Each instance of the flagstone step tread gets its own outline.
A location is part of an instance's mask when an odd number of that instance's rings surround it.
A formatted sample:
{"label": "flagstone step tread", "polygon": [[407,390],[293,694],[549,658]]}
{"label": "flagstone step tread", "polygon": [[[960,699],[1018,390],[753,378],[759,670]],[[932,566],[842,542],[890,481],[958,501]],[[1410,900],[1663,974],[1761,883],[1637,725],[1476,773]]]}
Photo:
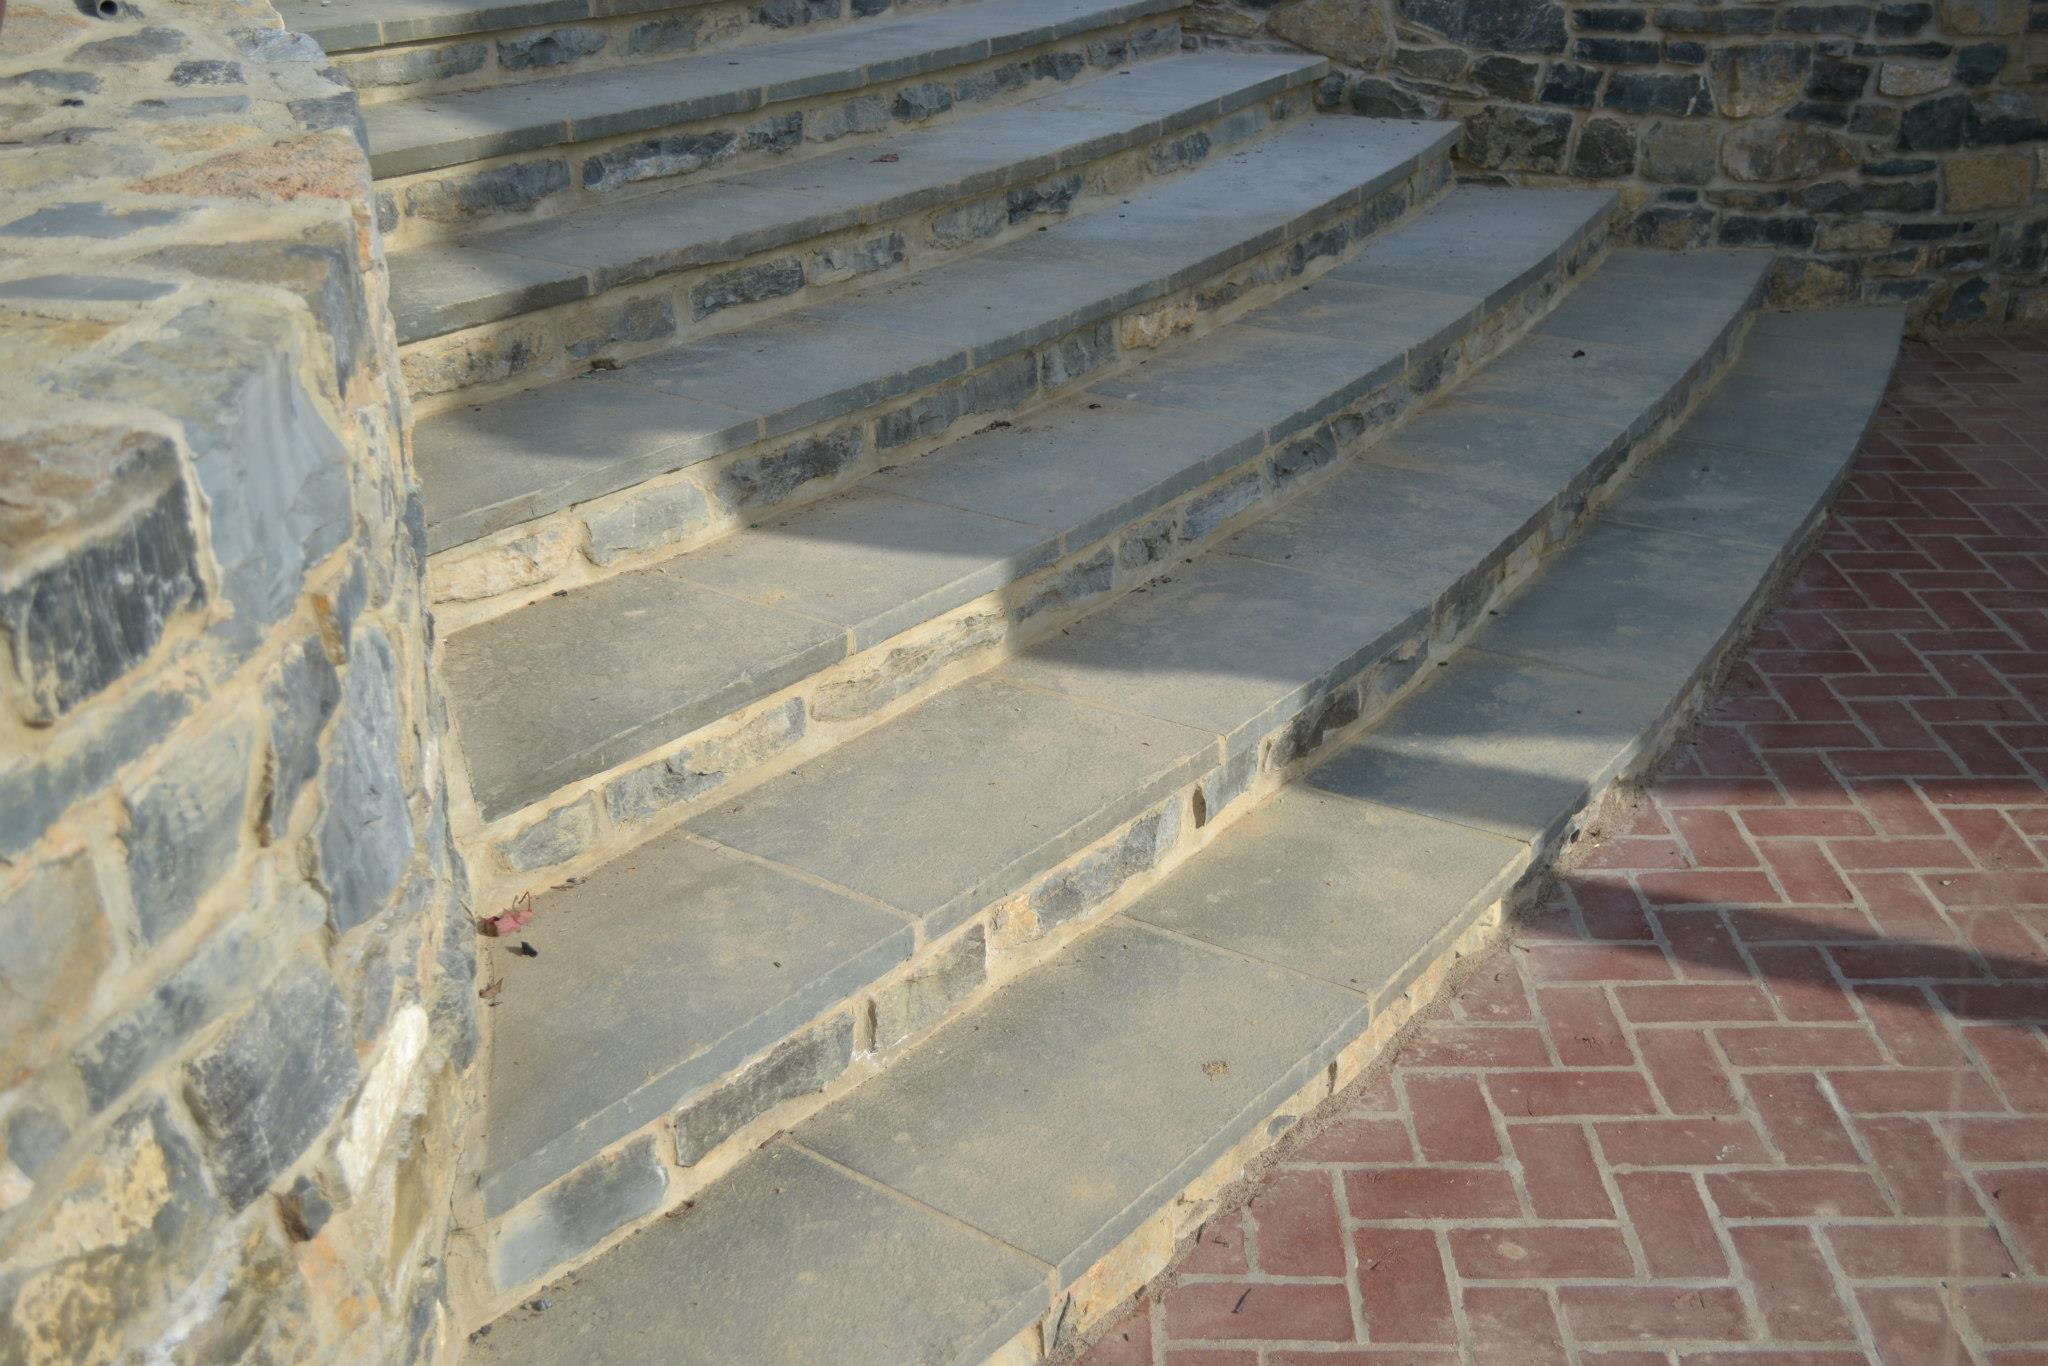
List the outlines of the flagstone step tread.
{"label": "flagstone step tread", "polygon": [[1076,82],[1029,102],[791,163],[717,179],[701,179],[622,204],[602,204],[541,222],[483,233],[464,240],[395,251],[389,257],[394,318],[402,344],[572,301],[683,268],[727,261],[1013,186],[1132,147],[1311,82],[1327,69],[1327,60],[1298,54],[1209,51],[1163,58],[1119,74]]}
{"label": "flagstone step tread", "polygon": [[338,0],[278,0],[276,7],[287,28],[310,35],[331,53],[589,19],[602,19],[655,11],[689,9],[718,0]]}
{"label": "flagstone step tread", "polygon": [[980,0],[736,49],[707,52],[662,62],[570,74],[548,80],[426,96],[374,105],[363,109],[373,175],[386,179],[546,147],[685,124],[950,68],[1174,9],[1178,0]]}
{"label": "flagstone step tread", "polygon": [[[1151,403],[1117,397],[1137,381],[1114,380],[1053,404],[1008,429],[973,435],[830,499],[671,560],[532,605],[452,637],[447,666],[475,795],[488,819],[674,738],[1099,540],[1374,388],[1484,317],[1482,298],[1352,283],[1350,271],[1372,272],[1382,244],[1414,260],[1411,237],[1460,239],[1465,225],[1516,210],[1486,244],[1488,272],[1469,266],[1467,277],[1489,293],[1548,268],[1606,214],[1612,200],[1600,192],[1462,189],[1309,287],[1136,371],[1139,376],[1221,376],[1178,396],[1157,379],[1138,386]],[[1218,394],[1235,395],[1229,412],[1218,412]]]}
{"label": "flagstone step tread", "polygon": [[[917,921],[927,942],[1053,868],[1239,752],[1312,697],[1411,644],[1445,600],[1553,516],[1621,453],[1625,423],[1588,426],[1542,457],[1532,478],[1499,481],[1522,415],[1498,408],[1437,422],[1434,408],[1305,500],[1340,511],[1299,568],[1223,553],[1206,556],[1159,588],[1127,597],[1002,666],[685,823],[683,832],[615,860],[548,904],[527,932],[542,953],[549,993],[496,1018],[485,1199],[494,1216],[683,1100],[733,1055],[760,1053],[852,991],[879,977],[908,953],[899,929]],[[1681,314],[1718,295],[1724,331],[1742,317],[1768,263],[1751,254],[1748,272],[1730,277],[1715,259],[1676,263],[1655,280],[1598,275],[1582,287]],[[735,875],[701,848],[714,844],[852,896],[841,904],[813,892],[750,917],[726,887]],[[1641,346],[1630,353],[1664,384],[1642,402],[1670,412],[1688,372],[1665,351]],[[593,1059],[574,1085],[558,1089],[521,1083],[581,1057]],[[696,894],[709,904],[702,927],[670,924]],[[653,948],[630,925],[651,914],[663,917]],[[531,975],[522,959],[496,954],[509,981]],[[1378,557],[1378,582],[1339,560]],[[801,923],[817,917],[816,944],[799,943]],[[647,632],[669,649],[672,633],[655,621]],[[1412,543],[1444,547],[1436,557],[1414,558]]]}
{"label": "flagstone step tread", "polygon": [[[1727,519],[1711,533],[1653,525],[1701,465],[1690,425],[1415,698],[1239,823],[1105,925],[941,1030],[884,1074],[777,1140],[699,1198],[685,1218],[657,1221],[549,1290],[547,1312],[513,1311],[471,1350],[470,1361],[498,1366],[626,1366],[659,1340],[675,1362],[734,1366],[807,1359],[970,1366],[1035,1317],[1056,1315],[1064,1285],[1168,1204],[1210,1161],[1262,1127],[1297,1086],[1344,1046],[1530,865],[1555,854],[1543,838],[1643,753],[1693,682],[1709,669],[1827,501],[1873,410],[1903,324],[1900,310],[1851,309],[1757,321],[1751,363],[1734,369],[1696,419],[1723,426],[1795,385],[1828,414],[1825,441],[1792,444],[1752,423],[1715,486]],[[866,1255],[871,1225],[894,1233],[909,1209],[926,1219],[933,1245],[909,1251],[910,1264]],[[1492,792],[1522,793],[1505,830]],[[990,1246],[1024,1260],[985,1267]],[[840,1334],[842,1315],[858,1314],[859,1334]],[[1674,623],[1649,636],[1635,628],[1662,617]],[[1762,527],[1786,528],[1787,540],[1770,546]]]}
{"label": "flagstone step tread", "polygon": [[616,371],[565,381],[421,421],[414,438],[432,552],[747,445],[843,417],[1009,355],[1211,275],[1288,240],[1302,228],[1400,182],[1423,160],[1446,153],[1457,126],[1331,118],[1310,120],[1145,190],[1112,212],[1071,220],[962,260],[938,264],[913,277],[627,363]]}

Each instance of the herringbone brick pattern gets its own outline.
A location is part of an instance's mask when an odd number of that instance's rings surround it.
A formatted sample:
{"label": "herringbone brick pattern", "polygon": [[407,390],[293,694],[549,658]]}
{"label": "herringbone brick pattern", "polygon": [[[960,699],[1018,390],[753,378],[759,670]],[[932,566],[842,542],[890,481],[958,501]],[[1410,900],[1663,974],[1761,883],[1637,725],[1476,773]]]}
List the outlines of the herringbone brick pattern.
{"label": "herringbone brick pattern", "polygon": [[1820,547],[1736,666],[1725,693],[1619,832],[1588,852],[1551,901],[1399,1054],[1390,1075],[1350,1097],[1347,1113],[1273,1172],[1245,1212],[1211,1221],[1170,1290],[1140,1305],[1086,1357],[1087,1366],[1853,1366],[2048,1366],[2048,746],[2048,336],[1911,347]]}

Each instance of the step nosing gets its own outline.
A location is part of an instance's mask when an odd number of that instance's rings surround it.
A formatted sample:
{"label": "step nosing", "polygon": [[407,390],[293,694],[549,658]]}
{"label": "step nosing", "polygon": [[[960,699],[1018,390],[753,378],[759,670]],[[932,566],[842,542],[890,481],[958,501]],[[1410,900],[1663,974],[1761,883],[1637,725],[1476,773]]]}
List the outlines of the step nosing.
{"label": "step nosing", "polygon": [[[892,283],[778,317],[767,323],[633,360],[596,381],[566,378],[513,397],[532,404],[582,383],[615,384],[731,409],[732,394],[759,389],[745,377],[783,353],[793,357],[829,329],[865,328],[890,340],[851,359],[843,382],[832,388],[820,383],[790,407],[761,414],[761,439],[771,439],[816,422],[828,421],[1011,354],[1150,299],[1254,255],[1237,229],[1212,222],[1201,231],[1232,234],[1233,245],[1218,250],[1198,239],[1191,251],[1198,264],[1148,264],[1138,283],[1119,283],[1139,268],[1127,259],[1109,260],[1085,238],[1080,254],[1057,257],[1066,230],[1106,222],[1095,214]],[[1324,152],[1312,124],[1285,131],[1257,145],[1257,158],[1227,169],[1207,164],[1132,199],[1132,210],[1150,215],[1124,235],[1162,232],[1178,222],[1190,197],[1226,190],[1265,167]],[[964,299],[981,297],[992,269],[1014,278],[1058,281],[1065,298],[1029,319],[995,318],[996,335],[966,312],[933,316],[928,302],[949,289]],[[433,460],[460,459],[465,409],[422,421],[416,442],[426,459],[430,526],[460,520],[466,529],[482,518],[476,506],[435,507]],[[1354,149],[1355,159],[1375,163],[1374,178],[1438,154],[1443,134],[1396,131],[1382,145]],[[575,478],[551,486],[573,490],[572,502],[625,487],[645,476],[632,474],[652,457],[644,454],[613,467],[571,462]],[[531,519],[568,505],[561,494],[529,485],[486,506],[522,505]],[[1319,219],[1338,198],[1314,181],[1300,197],[1317,205],[1307,216]],[[660,380],[655,367],[678,364],[687,354],[705,377]],[[1364,171],[1325,171],[1317,162],[1316,180]],[[742,361],[704,360],[748,348]],[[499,467],[469,460],[485,478]],[[1283,211],[1290,223],[1302,217],[1291,205]],[[880,370],[876,362],[885,356],[896,369]]]}
{"label": "step nosing", "polygon": [[[895,220],[935,196],[950,203],[1156,141],[1164,133],[1162,117],[1127,122],[1114,129],[1068,135],[1047,150],[1013,158],[1008,151],[956,176],[946,160],[1014,117],[1048,110],[1085,116],[1102,100],[1088,89],[1106,77],[1098,77],[1015,106],[989,111],[921,133],[900,134],[861,147],[859,159],[911,148],[945,172],[925,181],[846,200],[841,207],[786,206],[792,197],[812,193],[802,182],[855,160],[854,154],[823,153],[792,164],[688,183],[625,205],[589,205],[540,224],[502,228],[391,253],[401,343],[419,340],[550,305],[533,294],[580,279],[586,285],[582,297],[692,266],[712,265],[856,226]],[[418,320],[407,316],[406,277],[473,261],[481,268],[500,256],[555,269],[559,273],[547,286],[517,285],[433,304]],[[1193,121],[1222,115],[1260,99],[1268,78],[1235,73],[1276,64],[1262,54],[1192,53],[1161,58],[1147,65],[1235,79],[1233,93],[1191,106],[1171,87],[1141,93]],[[636,239],[669,217],[691,212],[719,195],[743,225],[609,259],[573,259],[572,253],[588,253],[590,238],[625,227]],[[1303,84],[1314,68],[1307,60],[1290,64],[1282,87]],[[760,212],[794,212],[763,227]],[[1037,159],[1050,159],[1043,171],[1029,169]],[[748,198],[764,201],[761,210],[747,207]],[[509,303],[484,306],[510,294]]]}
{"label": "step nosing", "polygon": [[[429,95],[374,105],[364,110],[374,176],[386,178],[440,169],[476,159],[476,145],[505,140],[481,154],[491,156],[677,124],[941,70],[1172,9],[1174,0],[1132,0],[1128,3],[1093,4],[1086,13],[1065,19],[1042,16],[1003,24],[1000,17],[1033,8],[992,0],[975,3],[652,63],[577,73],[531,83]],[[508,117],[499,127],[478,129],[494,104],[504,107],[542,91],[566,106],[585,92],[629,94],[597,112]],[[654,84],[672,90],[695,79],[705,87],[700,94],[657,98],[629,92]],[[948,36],[963,25],[963,16],[995,28],[992,34],[962,39]],[[390,135],[409,121],[447,129],[437,138],[430,130],[394,141]],[[895,35],[906,35],[906,50],[893,56],[873,53]],[[854,51],[834,55],[834,44]],[[793,67],[808,74],[785,75]]]}

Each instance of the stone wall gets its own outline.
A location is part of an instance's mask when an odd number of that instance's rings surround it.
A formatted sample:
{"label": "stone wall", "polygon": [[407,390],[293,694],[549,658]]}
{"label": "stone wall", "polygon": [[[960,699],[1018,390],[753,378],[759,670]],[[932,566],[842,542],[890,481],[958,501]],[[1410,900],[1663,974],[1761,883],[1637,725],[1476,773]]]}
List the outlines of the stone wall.
{"label": "stone wall", "polygon": [[1597,183],[1623,191],[1630,239],[1653,246],[1752,246],[1782,254],[1772,287],[1781,304],[1907,301],[1919,331],[2048,321],[2048,0],[1446,0],[1197,0],[1194,28],[1227,41],[1281,41],[1328,55],[1343,68],[1318,91],[1321,104],[1379,116],[1461,118],[1465,171],[1521,183]]}
{"label": "stone wall", "polygon": [[423,524],[411,487],[384,272],[353,93],[263,5],[225,0],[12,0],[0,41],[0,655],[0,1363],[415,1362],[445,1351],[444,1254],[453,1141],[477,1047],[471,933],[448,845],[422,592]]}

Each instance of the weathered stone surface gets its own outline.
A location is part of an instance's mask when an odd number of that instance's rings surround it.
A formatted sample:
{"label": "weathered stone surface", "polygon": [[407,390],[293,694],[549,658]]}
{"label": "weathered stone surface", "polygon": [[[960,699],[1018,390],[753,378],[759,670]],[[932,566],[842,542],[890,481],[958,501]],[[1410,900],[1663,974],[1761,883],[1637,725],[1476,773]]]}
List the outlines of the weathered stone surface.
{"label": "weathered stone surface", "polygon": [[593,793],[554,812],[496,845],[498,860],[511,871],[527,871],[561,864],[575,857],[594,843],[598,833],[598,797]]}
{"label": "weathered stone surface", "polygon": [[637,490],[625,501],[612,508],[585,514],[586,554],[595,563],[606,568],[627,557],[685,539],[709,525],[711,506],[703,490],[694,483],[680,482],[649,490]]}
{"label": "weathered stone surface", "polygon": [[1943,168],[1941,204],[1950,213],[1972,212],[2020,205],[2026,201],[2035,168],[2034,160],[2021,151],[1960,156],[1950,159]]}
{"label": "weathered stone surface", "polygon": [[800,741],[808,728],[803,701],[793,699],[752,719],[727,736],[692,744],[665,760],[643,767],[612,782],[603,790],[606,809],[614,823],[631,824],[645,821],[671,806],[690,802],[723,786],[732,776],[756,768]]}
{"label": "weathered stone surface", "polygon": [[0,636],[6,637],[13,709],[31,725],[46,726],[127,674],[148,656],[175,615],[205,601],[191,508],[177,452],[168,441],[144,433],[68,428],[37,431],[32,438],[0,442]]}
{"label": "weathered stone surface", "polygon": [[892,268],[905,260],[907,244],[902,232],[891,232],[878,237],[819,249],[812,253],[806,274],[810,282],[818,285],[836,283],[858,276]]}
{"label": "weathered stone surface", "polygon": [[1897,144],[1901,151],[1936,151],[1953,150],[1961,145],[1965,120],[1969,112],[1970,99],[1961,93],[1924,101],[1907,107],[1902,114]]}
{"label": "weathered stone surface", "polygon": [[687,14],[665,17],[634,25],[622,37],[619,51],[626,56],[656,55],[689,51],[697,47],[702,21],[697,15]]}
{"label": "weathered stone surface", "polygon": [[1687,185],[1704,185],[1714,177],[1718,164],[1719,130],[1711,124],[1670,121],[1652,123],[1644,136],[1641,165],[1644,175],[1655,181]]}
{"label": "weathered stone surface", "polygon": [[1628,175],[1634,170],[1636,153],[1634,127],[1620,120],[1596,118],[1588,121],[1580,131],[1572,162],[1572,173],[1577,176],[1598,179]]}
{"label": "weathered stone surface", "polygon": [[603,191],[651,179],[691,174],[723,162],[737,155],[739,136],[729,129],[700,133],[680,133],[649,139],[612,149],[585,159],[579,174],[585,189]]}
{"label": "weathered stone surface", "polygon": [[198,1155],[160,1096],[144,1099],[109,1126],[92,1151],[66,1178],[45,1216],[10,1249],[8,1268],[0,1274],[0,1342],[22,1363],[103,1366],[119,1358],[128,1326],[159,1308],[199,1267],[221,1208],[202,1171]]}
{"label": "weathered stone surface", "polygon": [[320,880],[329,898],[329,919],[336,933],[344,933],[383,910],[415,852],[414,828],[404,792],[391,778],[399,771],[401,715],[397,670],[390,644],[380,631],[358,631],[351,645],[341,716],[331,757],[320,778],[321,816],[312,836]]}
{"label": "weathered stone surface", "polygon": [[1041,934],[1081,916],[1103,903],[1128,881],[1156,866],[1161,855],[1175,843],[1179,833],[1178,806],[1145,815],[1107,846],[1092,853],[1036,886],[1025,900],[1030,922],[1025,938]]}
{"label": "weathered stone surface", "polygon": [[403,357],[401,372],[409,390],[420,397],[497,383],[531,371],[553,359],[556,353],[552,334],[541,320],[528,318],[492,328],[483,334],[436,340],[411,348]]}
{"label": "weathered stone surface", "polygon": [[1952,81],[1951,73],[1945,68],[1885,62],[1879,71],[1879,92],[1889,96],[1911,98],[1928,95],[1947,87]]}
{"label": "weathered stone surface", "polygon": [[84,1083],[88,1106],[97,1111],[107,1108],[202,1026],[226,1013],[274,974],[297,937],[319,925],[322,913],[318,898],[300,884],[290,890],[264,899],[207,940],[137,1005],[114,1016],[77,1047],[72,1058]]}
{"label": "weathered stone surface", "polygon": [[942,84],[928,82],[898,90],[890,109],[896,119],[913,123],[920,122],[952,108],[955,101],[953,90]]}
{"label": "weathered stone surface", "polygon": [[358,1073],[346,1007],[318,964],[304,960],[289,970],[213,1044],[185,1067],[186,1097],[203,1131],[207,1160],[223,1198],[232,1210],[244,1209],[290,1166],[338,1113],[353,1089]]}
{"label": "weathered stone surface", "polygon": [[981,613],[951,622],[931,636],[911,644],[892,647],[878,662],[853,677],[837,680],[820,688],[810,701],[811,717],[821,722],[853,720],[868,715],[918,688],[947,666],[995,643],[1002,635],[1001,623],[993,614]]}
{"label": "weathered stone surface", "polygon": [[852,1018],[843,1015],[812,1032],[782,1044],[750,1069],[704,1096],[683,1105],[675,1115],[677,1161],[684,1166],[693,1166],[725,1139],[782,1102],[821,1090],[839,1075],[851,1061],[853,1034]]}
{"label": "weathered stone surface", "polygon": [[1941,26],[1947,33],[1959,35],[1999,35],[2020,33],[2027,27],[2028,11],[2026,0],[1937,0]]}
{"label": "weathered stone surface", "polygon": [[585,360],[604,355],[616,347],[637,345],[673,336],[677,328],[674,302],[666,295],[636,297],[621,305],[604,308],[591,322],[588,330],[576,329],[565,338],[565,350],[572,359]]}
{"label": "weathered stone surface", "polygon": [[1714,108],[1712,96],[1705,81],[1700,76],[1655,73],[1616,72],[1611,74],[1602,102],[1603,107],[1638,114],[1664,114],[1678,116],[1694,116],[1712,113]]}
{"label": "weathered stone surface", "polygon": [[491,1276],[498,1289],[511,1289],[544,1274],[592,1246],[622,1226],[657,1209],[668,1187],[668,1171],[659,1156],[655,1136],[649,1135],[581,1169],[508,1218],[498,1232],[491,1253]]}
{"label": "weathered stone surface", "polygon": [[413,48],[353,57],[346,66],[350,79],[357,87],[366,89],[417,84],[466,76],[479,70],[489,61],[491,46],[482,40]]}
{"label": "weathered stone surface", "polygon": [[753,22],[772,28],[782,29],[799,28],[819,21],[837,19],[841,14],[840,0],[765,0],[751,9],[750,14]]}
{"label": "weathered stone surface", "polygon": [[268,839],[284,832],[297,794],[318,770],[320,733],[340,700],[340,680],[318,637],[308,637],[286,654],[265,686],[264,698],[270,714],[270,750],[259,819]]}
{"label": "weathered stone surface", "polygon": [[1713,51],[1709,63],[1715,107],[1724,117],[1747,118],[1779,113],[1791,105],[1803,90],[1812,68],[1813,55],[1809,47],[1787,41],[1724,47]]}
{"label": "weathered stone surface", "polygon": [[573,538],[566,528],[556,525],[482,549],[472,549],[458,558],[432,566],[433,595],[436,602],[458,602],[482,599],[544,582],[562,570],[574,554]]}
{"label": "weathered stone surface", "polygon": [[476,173],[439,178],[406,185],[402,195],[405,215],[441,223],[467,223],[490,217],[527,211],[548,197],[566,190],[571,183],[568,162],[556,159],[519,162]]}
{"label": "weathered stone surface", "polygon": [[789,255],[711,276],[694,287],[691,296],[693,318],[700,320],[726,308],[769,300],[798,292],[807,283],[801,258]]}
{"label": "weathered stone surface", "polygon": [[27,871],[11,888],[0,890],[0,936],[11,948],[0,960],[0,1076],[23,1077],[46,1061],[52,1038],[60,1037],[91,1008],[93,987],[111,961],[114,939],[88,855],[79,853]]}
{"label": "weathered stone surface", "polygon": [[819,142],[830,142],[849,134],[878,132],[889,125],[889,107],[881,95],[870,93],[807,115],[807,130],[810,137]]}
{"label": "weathered stone surface", "polygon": [[861,459],[866,449],[866,435],[859,426],[847,426],[826,434],[806,438],[771,454],[744,458],[728,466],[718,478],[718,500],[732,510],[777,504],[804,484],[832,478]]}
{"label": "weathered stone surface", "polygon": [[1424,26],[1466,45],[1512,53],[1561,53],[1566,41],[1563,7],[1548,0],[1530,0],[1526,3],[1505,4],[1495,0],[1397,0],[1400,18]]}
{"label": "weathered stone surface", "polygon": [[215,1257],[179,1302],[179,1323],[150,1347],[150,1358],[166,1362],[168,1366],[210,1366],[214,1363],[286,1361],[317,1351],[312,1287],[269,1231],[258,1225]]}
{"label": "weathered stone surface", "polygon": [[225,726],[180,748],[152,779],[134,789],[125,802],[127,827],[123,836],[132,905],[145,941],[154,942],[190,918],[200,899],[232,864],[239,846],[251,776],[251,745],[242,730]]}
{"label": "weathered stone surface", "polygon": [[873,994],[870,1004],[873,1044],[877,1050],[893,1047],[947,1015],[986,981],[986,946],[983,928],[976,924],[944,946],[936,956],[902,980]]}
{"label": "weathered stone surface", "polygon": [[1481,111],[1468,121],[1465,136],[1459,147],[1459,154],[1474,165],[1489,169],[1557,172],[1564,170],[1572,123],[1571,115],[1563,111],[1547,111],[1495,105]]}
{"label": "weathered stone surface", "polygon": [[601,30],[585,27],[569,27],[498,40],[496,44],[498,65],[508,71],[525,71],[569,64],[601,51],[608,44],[608,35]]}
{"label": "weathered stone surface", "polygon": [[1294,0],[1273,9],[1267,21],[1269,29],[1277,36],[1350,66],[1376,68],[1388,57],[1393,47],[1392,24],[1382,5],[1366,0]]}
{"label": "weathered stone surface", "polygon": [[1487,56],[1475,61],[1470,72],[1471,78],[1479,87],[1489,93],[1511,101],[1527,103],[1535,98],[1536,80],[1539,68],[1536,63],[1506,56]]}
{"label": "weathered stone surface", "polygon": [[1559,62],[1550,64],[1540,95],[1541,103],[1573,108],[1593,108],[1603,73],[1594,67]]}
{"label": "weathered stone surface", "polygon": [[1735,179],[1749,182],[1803,181],[1853,165],[1854,157],[1840,139],[1824,131],[1790,124],[1742,124],[1731,130],[1721,141],[1722,167]]}

